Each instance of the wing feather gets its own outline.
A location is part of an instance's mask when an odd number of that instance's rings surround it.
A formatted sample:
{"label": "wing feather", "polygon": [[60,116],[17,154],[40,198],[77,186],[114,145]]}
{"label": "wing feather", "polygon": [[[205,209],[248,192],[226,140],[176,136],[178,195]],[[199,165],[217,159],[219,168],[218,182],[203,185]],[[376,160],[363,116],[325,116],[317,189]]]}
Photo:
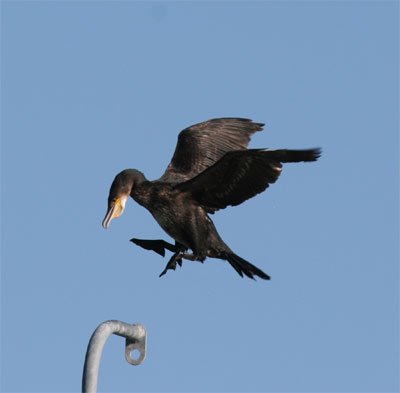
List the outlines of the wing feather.
{"label": "wing feather", "polygon": [[264,124],[252,122],[250,119],[238,118],[219,118],[209,120],[192,126],[185,129],[179,134],[176,148],[173,157],[164,174],[159,180],[174,183],[182,182],[191,179],[206,169],[214,164],[230,151],[243,150],[247,149],[251,136],[256,132],[262,130]]}
{"label": "wing feather", "polygon": [[229,152],[219,161],[194,178],[176,186],[181,192],[189,192],[207,211],[211,213],[219,209],[223,209],[229,205],[235,206],[240,204],[246,200],[262,192],[279,178],[282,170],[282,162],[316,161],[320,154],[320,149],[300,150],[277,150],[249,149],[251,150]]}

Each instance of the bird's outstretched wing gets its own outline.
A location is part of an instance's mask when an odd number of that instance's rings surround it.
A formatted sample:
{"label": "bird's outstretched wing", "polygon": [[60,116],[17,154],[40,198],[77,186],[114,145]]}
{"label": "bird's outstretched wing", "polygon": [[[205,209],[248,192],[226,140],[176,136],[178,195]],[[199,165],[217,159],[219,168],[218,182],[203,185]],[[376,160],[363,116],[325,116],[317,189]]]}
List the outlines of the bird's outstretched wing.
{"label": "bird's outstretched wing", "polygon": [[254,123],[250,119],[238,118],[216,118],[189,127],[180,132],[176,148],[172,159],[165,172],[159,181],[175,183],[183,182],[192,178],[214,164],[228,152],[236,150],[243,150],[247,149],[250,138],[255,132],[262,130],[264,124],[260,123]]}
{"label": "bird's outstretched wing", "polygon": [[218,209],[222,209],[230,205],[235,206],[260,193],[277,180],[281,172],[282,168],[281,163],[287,162],[316,161],[321,153],[320,149],[300,150],[275,150],[252,149],[248,150],[228,152],[223,158],[200,174],[192,179],[174,186],[181,191],[190,193],[193,198],[206,209],[207,212],[212,213]]}

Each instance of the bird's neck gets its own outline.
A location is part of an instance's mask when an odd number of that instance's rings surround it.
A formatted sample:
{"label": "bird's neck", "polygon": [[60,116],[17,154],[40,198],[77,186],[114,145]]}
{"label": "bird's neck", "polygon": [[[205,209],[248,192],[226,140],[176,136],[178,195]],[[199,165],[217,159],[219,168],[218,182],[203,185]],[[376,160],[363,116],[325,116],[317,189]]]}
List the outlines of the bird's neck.
{"label": "bird's neck", "polygon": [[142,181],[134,184],[131,191],[130,196],[138,203],[146,208],[148,208],[149,204],[151,200],[152,190],[151,186],[152,184],[151,182],[145,179]]}
{"label": "bird's neck", "polygon": [[142,192],[146,189],[146,184],[151,182],[148,181],[143,173],[135,169],[128,169],[124,171],[124,172],[128,178],[129,195],[136,201],[139,203],[141,202],[137,199],[140,199],[140,194],[146,194],[146,192]]}

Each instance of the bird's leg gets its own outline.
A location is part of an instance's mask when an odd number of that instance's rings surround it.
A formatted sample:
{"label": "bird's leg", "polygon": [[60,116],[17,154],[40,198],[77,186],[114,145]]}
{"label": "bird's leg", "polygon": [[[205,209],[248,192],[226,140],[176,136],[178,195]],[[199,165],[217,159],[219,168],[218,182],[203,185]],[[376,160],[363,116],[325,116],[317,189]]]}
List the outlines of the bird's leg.
{"label": "bird's leg", "polygon": [[176,247],[181,249],[175,253],[171,258],[163,271],[159,276],[160,277],[166,274],[167,270],[175,270],[176,268],[176,263],[178,263],[180,267],[181,265],[182,267],[182,258],[193,261],[198,261],[203,263],[205,259],[205,257],[200,256],[193,253],[188,253],[184,251],[186,251],[186,247],[176,242]]}
{"label": "bird's leg", "polygon": [[193,253],[188,253],[184,252],[182,255],[182,258],[193,261],[198,261],[202,263],[204,262],[205,258],[206,257],[201,257]]}
{"label": "bird's leg", "polygon": [[184,253],[183,251],[178,251],[171,257],[165,268],[161,273],[159,276],[160,277],[166,274],[167,272],[167,270],[175,270],[176,268],[176,263],[178,263],[181,267],[182,265],[182,260],[181,258]]}
{"label": "bird's leg", "polygon": [[[182,254],[188,249],[184,245],[175,240],[175,245],[176,251],[181,251],[182,253]],[[178,263],[181,268],[182,266],[182,258],[178,258],[176,262]]]}
{"label": "bird's leg", "polygon": [[175,253],[170,259],[162,273],[158,276],[160,277],[166,274],[167,270],[176,270],[176,266],[177,262],[179,266],[182,267],[182,256],[188,253],[185,253],[186,249],[187,251],[187,247],[177,241],[175,241],[175,246],[174,246],[176,251]]}
{"label": "bird's leg", "polygon": [[163,240],[149,240],[132,238],[130,241],[139,246],[145,249],[154,251],[158,254],[164,257],[165,255],[165,249],[169,249],[167,250],[174,252],[176,252],[180,249],[175,245],[174,247],[174,245]]}

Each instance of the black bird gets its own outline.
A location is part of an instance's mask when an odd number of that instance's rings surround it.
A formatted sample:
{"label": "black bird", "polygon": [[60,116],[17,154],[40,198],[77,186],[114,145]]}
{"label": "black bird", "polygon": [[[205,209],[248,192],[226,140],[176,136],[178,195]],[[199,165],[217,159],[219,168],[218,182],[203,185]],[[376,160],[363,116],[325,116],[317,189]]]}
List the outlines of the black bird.
{"label": "black bird", "polygon": [[[247,149],[250,138],[256,131],[261,131],[264,125],[244,118],[219,118],[209,120],[184,129],[179,135],[177,145],[173,157],[164,174],[158,180],[150,181],[145,178],[144,174],[135,169],[126,169],[116,176],[111,186],[108,201],[108,210],[103,221],[103,227],[107,229],[112,219],[122,214],[129,196],[149,211],[166,233],[175,240],[175,246],[163,240],[130,239],[133,243],[164,256],[166,248],[174,253],[160,276],[164,275],[168,269],[175,270],[177,262],[182,267],[182,258],[202,262],[208,257],[216,258],[228,261],[240,276],[246,275],[251,278],[258,276],[264,279],[271,279],[268,275],[247,261],[236,255],[220,237],[209,215],[230,205],[235,206],[260,193],[277,180],[282,170],[282,163],[316,161],[322,152],[319,148],[304,150],[289,150]],[[186,252],[190,249],[192,253]]]}

